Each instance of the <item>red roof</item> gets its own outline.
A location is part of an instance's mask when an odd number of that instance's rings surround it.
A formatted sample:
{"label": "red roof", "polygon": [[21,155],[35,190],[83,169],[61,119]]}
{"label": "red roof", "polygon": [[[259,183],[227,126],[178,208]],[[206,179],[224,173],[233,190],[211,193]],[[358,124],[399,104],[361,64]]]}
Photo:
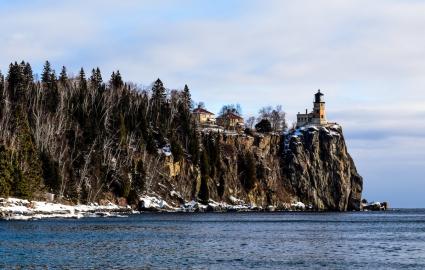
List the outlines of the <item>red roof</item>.
{"label": "red roof", "polygon": [[218,118],[221,118],[236,119],[242,120],[244,119],[240,116],[232,112],[228,112]]}
{"label": "red roof", "polygon": [[193,110],[193,113],[197,113],[201,114],[202,113],[207,114],[214,115],[214,113],[212,113],[202,108],[197,108]]}

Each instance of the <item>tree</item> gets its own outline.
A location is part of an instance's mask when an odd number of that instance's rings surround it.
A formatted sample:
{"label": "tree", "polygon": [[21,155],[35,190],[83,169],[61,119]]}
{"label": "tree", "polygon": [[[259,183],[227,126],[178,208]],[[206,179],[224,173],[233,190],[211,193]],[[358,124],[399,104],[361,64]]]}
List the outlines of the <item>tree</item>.
{"label": "tree", "polygon": [[163,115],[165,114],[166,104],[166,90],[161,80],[158,78],[154,83],[152,87],[152,96],[151,100],[152,106],[152,113],[151,113],[153,124],[154,122],[155,128],[159,126],[164,127],[164,126],[166,122],[166,118],[165,121],[160,121],[160,116],[163,116],[168,118],[168,115]]}
{"label": "tree", "polygon": [[79,74],[78,80],[79,90],[83,92],[84,94],[87,90],[87,81],[85,75],[84,69],[82,68],[81,67]]}
{"label": "tree", "polygon": [[17,102],[23,101],[23,99],[25,95],[25,90],[23,76],[23,71],[20,65],[18,65],[16,61],[15,63],[10,63],[7,78],[7,89],[10,100],[14,103],[19,103]]}
{"label": "tree", "polygon": [[31,135],[28,119],[21,105],[19,106],[16,112],[16,124],[15,128],[17,135],[17,158],[19,165],[19,170],[15,182],[15,195],[25,198],[31,198],[35,191],[39,190],[42,179],[42,167],[34,141]]}
{"label": "tree", "polygon": [[68,79],[67,71],[65,66],[63,66],[59,76],[59,81],[64,87],[67,83],[69,78]]}
{"label": "tree", "polygon": [[93,89],[97,89],[97,90],[101,88],[103,82],[100,70],[98,67],[96,69],[92,69],[92,74],[90,78],[90,84]]}
{"label": "tree", "polygon": [[124,84],[120,73],[118,69],[117,72],[112,72],[112,74],[109,82],[110,86],[114,89],[117,89],[123,86]]}
{"label": "tree", "polygon": [[272,111],[269,119],[271,123],[272,129],[274,132],[286,130],[287,126],[285,119],[286,114],[285,113],[282,109],[282,107],[281,105],[277,105]]}
{"label": "tree", "polygon": [[252,129],[255,122],[255,117],[252,116],[250,117],[246,120],[246,127],[249,127],[247,128]]}
{"label": "tree", "polygon": [[262,119],[260,122],[255,125],[255,128],[257,132],[264,133],[271,132],[272,130],[271,124],[269,120],[267,119]]}
{"label": "tree", "polygon": [[158,78],[154,83],[152,89],[152,100],[159,105],[165,103],[166,99],[166,90],[161,80]]}
{"label": "tree", "polygon": [[184,154],[183,149],[181,145],[175,137],[172,137],[171,142],[171,151],[175,162],[176,162],[180,161],[183,157]]}
{"label": "tree", "polygon": [[4,146],[5,145],[0,145],[0,196],[6,197],[12,195],[13,175],[13,166],[10,160],[10,155]]}
{"label": "tree", "polygon": [[41,77],[43,83],[48,84],[50,83],[52,70],[51,65],[49,61],[46,61],[44,67],[43,66],[43,71]]}
{"label": "tree", "polygon": [[184,106],[187,110],[191,110],[192,108],[192,103],[190,91],[187,85],[188,84],[186,84],[182,93],[182,101],[184,105]]}
{"label": "tree", "polygon": [[22,60],[21,67],[23,70],[23,74],[24,84],[28,86],[29,85],[33,82],[33,74],[31,66],[29,63],[26,63],[23,61]]}
{"label": "tree", "polygon": [[53,113],[55,112],[58,106],[59,100],[59,93],[57,83],[56,75],[54,70],[52,70],[49,76],[48,80],[45,84],[46,88],[44,92],[44,100],[49,111]]}
{"label": "tree", "polygon": [[229,104],[222,106],[221,111],[220,109],[219,115],[223,115],[229,112],[231,112],[239,116],[243,115],[242,114],[242,109],[240,105],[238,104]]}
{"label": "tree", "polygon": [[274,132],[286,130],[287,128],[287,124],[285,118],[286,114],[285,113],[282,109],[282,105],[278,105],[274,108],[270,106],[266,106],[264,107],[259,110],[259,114],[258,121],[265,119],[269,120],[271,124],[271,128]]}

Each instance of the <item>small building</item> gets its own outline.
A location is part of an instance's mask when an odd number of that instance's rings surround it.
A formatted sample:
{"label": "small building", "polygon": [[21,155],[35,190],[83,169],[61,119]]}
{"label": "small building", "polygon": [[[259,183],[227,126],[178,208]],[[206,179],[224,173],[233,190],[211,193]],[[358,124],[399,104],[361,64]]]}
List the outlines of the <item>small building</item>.
{"label": "small building", "polygon": [[297,117],[297,122],[296,126],[297,128],[305,125],[311,124],[312,125],[323,125],[327,123],[326,115],[325,110],[325,103],[323,99],[324,94],[320,92],[320,88],[317,93],[314,95],[315,97],[313,104],[313,111],[309,113],[307,109],[306,110],[304,114],[302,114],[298,112]]}
{"label": "small building", "polygon": [[218,117],[217,116],[216,122],[217,120],[217,125],[224,127],[224,128],[229,130],[242,129],[244,126],[244,119],[240,116],[233,110],[228,110],[227,112]]}
{"label": "small building", "polygon": [[194,116],[195,120],[198,125],[213,125],[216,123],[216,119],[215,118],[214,113],[208,111],[200,106],[197,107],[197,108],[192,111],[192,115]]}

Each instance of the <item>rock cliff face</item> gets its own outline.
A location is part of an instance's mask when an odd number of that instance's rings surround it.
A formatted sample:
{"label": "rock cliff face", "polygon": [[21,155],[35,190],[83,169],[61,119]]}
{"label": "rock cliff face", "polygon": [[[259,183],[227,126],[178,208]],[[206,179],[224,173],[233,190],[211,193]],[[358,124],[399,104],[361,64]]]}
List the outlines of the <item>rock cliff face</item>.
{"label": "rock cliff face", "polygon": [[168,202],[173,202],[177,205],[183,202],[207,197],[217,202],[235,203],[235,200],[264,208],[271,206],[278,209],[288,209],[293,202],[302,202],[313,210],[331,210],[336,211],[359,210],[360,206],[362,187],[362,178],[357,172],[353,161],[347,151],[342,131],[339,125],[330,125],[326,127],[311,127],[301,128],[284,135],[264,134],[244,135],[203,132],[202,148],[208,152],[209,160],[205,161],[207,169],[201,170],[185,161],[173,162],[172,157],[168,157],[166,163],[166,170],[169,176],[158,182],[153,188],[156,194]]}
{"label": "rock cliff face", "polygon": [[335,210],[339,211],[354,210],[360,210],[360,204],[363,181],[361,176],[357,173],[355,165],[351,157],[348,152],[340,125],[333,125],[326,127],[314,127],[302,128],[290,134],[285,138],[282,165],[283,178],[284,184],[291,194],[295,196],[304,203],[313,205],[315,209]]}

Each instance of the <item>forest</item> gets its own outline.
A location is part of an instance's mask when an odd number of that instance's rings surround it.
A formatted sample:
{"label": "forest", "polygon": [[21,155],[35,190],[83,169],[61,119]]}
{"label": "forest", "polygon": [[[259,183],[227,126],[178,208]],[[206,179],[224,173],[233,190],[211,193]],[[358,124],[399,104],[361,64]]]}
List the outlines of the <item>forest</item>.
{"label": "forest", "polygon": [[10,64],[7,74],[0,74],[0,196],[13,196],[25,198],[40,198],[46,192],[56,193],[58,197],[70,198],[80,202],[95,201],[103,191],[111,191],[117,196],[129,198],[138,196],[158,175],[158,149],[169,147],[175,160],[183,158],[195,164],[199,164],[200,157],[199,136],[194,122],[191,118],[191,98],[189,88],[185,85],[183,90],[167,90],[160,79],[156,80],[149,89],[139,89],[136,85],[124,82],[119,71],[114,71],[108,80],[104,81],[98,67],[87,74],[82,67],[76,77],[69,77],[64,66],[58,76],[47,60],[44,66],[40,80],[35,80],[31,65],[24,62]]}

